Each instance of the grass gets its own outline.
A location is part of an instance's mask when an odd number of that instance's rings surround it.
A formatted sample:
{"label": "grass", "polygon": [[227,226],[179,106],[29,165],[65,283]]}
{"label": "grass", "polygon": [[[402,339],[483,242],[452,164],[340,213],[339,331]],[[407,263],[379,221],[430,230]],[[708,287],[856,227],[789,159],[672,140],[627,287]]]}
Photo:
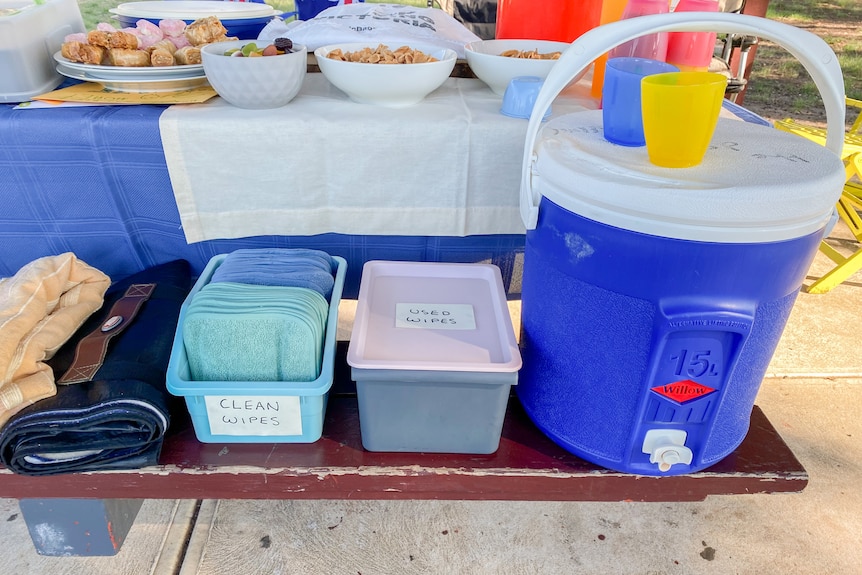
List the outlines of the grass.
{"label": "grass", "polygon": [[[747,91],[744,100],[745,106],[770,119],[790,117],[815,125],[824,125],[825,116],[820,95],[807,72],[795,57],[773,43],[764,41],[758,46]],[[809,31],[821,37],[833,50],[836,54],[844,76],[846,95],[862,99],[862,38],[857,27],[862,20],[862,0],[772,0],[767,13],[768,18],[786,23]],[[853,113],[848,113],[848,123],[855,117]]]}

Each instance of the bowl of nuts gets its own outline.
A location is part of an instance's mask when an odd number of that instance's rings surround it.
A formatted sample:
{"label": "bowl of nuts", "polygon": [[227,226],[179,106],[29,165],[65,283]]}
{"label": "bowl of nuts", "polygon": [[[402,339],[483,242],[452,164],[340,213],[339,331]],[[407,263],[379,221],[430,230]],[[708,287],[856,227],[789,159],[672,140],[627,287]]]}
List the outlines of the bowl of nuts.
{"label": "bowl of nuts", "polygon": [[411,106],[418,103],[444,83],[453,70],[458,55],[452,50],[428,45],[388,46],[383,44],[347,43],[319,47],[314,53],[320,70],[330,83],[345,93],[354,102],[397,108]]}
{"label": "bowl of nuts", "polygon": [[490,87],[494,93],[503,96],[509,83],[513,78],[523,76],[534,76],[544,79],[548,74],[560,56],[571,44],[563,42],[521,39],[497,39],[471,42],[465,46],[465,54],[468,65],[475,75]]}
{"label": "bowl of nuts", "polygon": [[307,67],[307,48],[303,45],[293,44],[288,38],[277,38],[270,44],[248,40],[217,42],[202,47],[201,52],[203,66],[208,82],[223,99],[237,107],[251,109],[270,109],[286,105],[298,94],[305,78]]}

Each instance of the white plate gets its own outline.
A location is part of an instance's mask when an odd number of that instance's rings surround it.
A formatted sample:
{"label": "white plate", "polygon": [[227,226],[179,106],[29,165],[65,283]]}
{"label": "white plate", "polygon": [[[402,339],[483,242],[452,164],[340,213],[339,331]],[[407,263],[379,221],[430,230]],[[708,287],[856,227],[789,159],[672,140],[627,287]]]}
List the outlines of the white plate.
{"label": "white plate", "polygon": [[174,76],[163,78],[150,78],[114,79],[94,78],[85,73],[68,68],[61,63],[56,69],[60,74],[70,78],[98,83],[107,89],[118,92],[141,93],[174,92],[187,90],[208,85],[206,75],[195,75],[186,77]]}
{"label": "white plate", "polygon": [[54,60],[68,70],[87,75],[90,78],[96,78],[108,80],[144,80],[153,79],[160,80],[179,77],[183,78],[204,75],[203,64],[162,67],[123,67],[85,64],[71,61],[62,56],[60,52],[55,52]]}
{"label": "white plate", "polygon": [[270,5],[250,2],[234,2],[218,0],[175,0],[169,1],[158,0],[154,1],[131,2],[120,4],[115,8],[109,9],[109,13],[132,17],[144,18],[193,20],[214,15],[222,19],[239,19],[265,17],[281,14]]}

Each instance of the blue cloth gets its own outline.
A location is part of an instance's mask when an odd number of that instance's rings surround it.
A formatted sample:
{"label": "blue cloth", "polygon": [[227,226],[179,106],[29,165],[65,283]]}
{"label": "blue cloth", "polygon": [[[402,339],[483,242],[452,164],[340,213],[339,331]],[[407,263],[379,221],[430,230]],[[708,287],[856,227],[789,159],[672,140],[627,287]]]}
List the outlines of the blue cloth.
{"label": "blue cloth", "polygon": [[305,287],[317,291],[328,301],[331,296],[334,285],[333,263],[330,255],[320,250],[304,249],[261,249],[257,250],[237,250],[227,255],[211,277],[210,283],[230,282],[260,285]]}
{"label": "blue cloth", "polygon": [[[124,277],[156,265],[179,259],[188,260],[196,277],[213,256],[244,248],[315,248],[344,258],[348,263],[343,298],[356,298],[364,262],[375,259],[388,260],[443,262],[490,262],[500,266],[507,288],[524,249],[524,235],[504,235],[457,237],[407,236],[360,236],[332,233],[309,236],[262,236],[188,244],[185,240],[170,181],[160,137],[158,120],[165,107],[154,105],[81,107],[15,110],[13,105],[0,104],[0,277],[9,277],[32,260],[69,251],[113,278]],[[520,289],[516,282],[513,293]]]}

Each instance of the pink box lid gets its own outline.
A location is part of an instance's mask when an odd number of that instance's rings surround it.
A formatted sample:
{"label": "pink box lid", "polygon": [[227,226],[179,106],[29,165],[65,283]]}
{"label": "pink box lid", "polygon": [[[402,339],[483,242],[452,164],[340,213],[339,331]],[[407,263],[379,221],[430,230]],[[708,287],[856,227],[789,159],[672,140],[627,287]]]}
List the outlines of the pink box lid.
{"label": "pink box lid", "polygon": [[521,356],[516,342],[499,268],[494,265],[380,261],[369,261],[364,265],[354,323],[347,356],[348,364],[355,368],[372,369],[489,372],[515,372],[521,368]]}

